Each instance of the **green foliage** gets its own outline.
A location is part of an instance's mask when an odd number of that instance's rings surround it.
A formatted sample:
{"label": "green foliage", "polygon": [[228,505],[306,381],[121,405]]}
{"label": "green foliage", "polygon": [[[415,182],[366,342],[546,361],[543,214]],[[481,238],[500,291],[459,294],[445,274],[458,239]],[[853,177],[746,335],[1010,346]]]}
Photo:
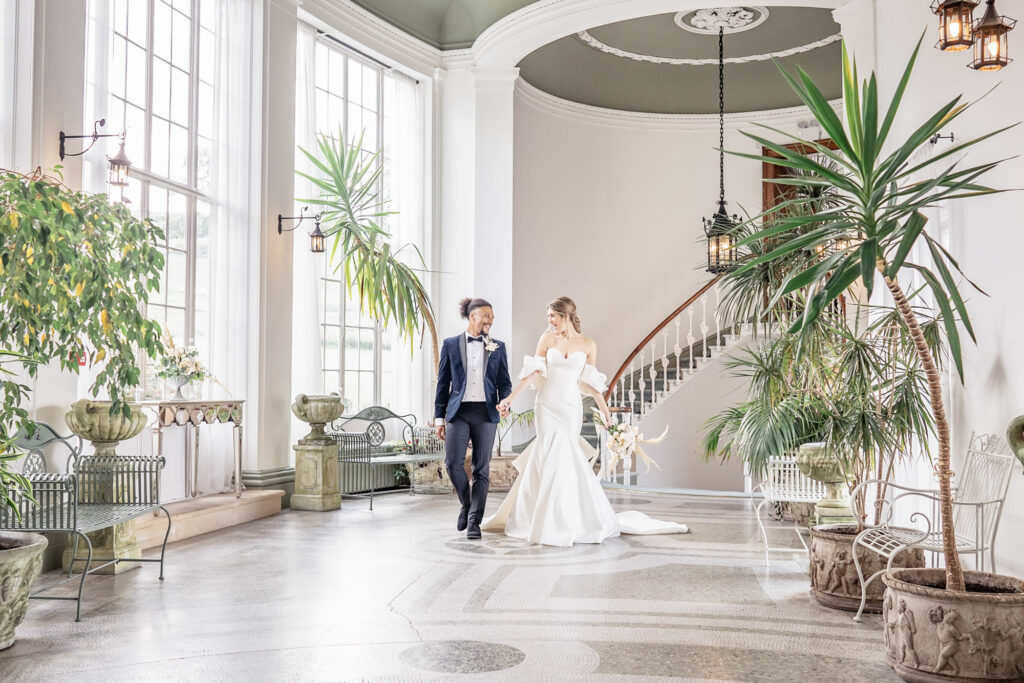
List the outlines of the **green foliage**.
{"label": "green foliage", "polygon": [[[18,502],[24,497],[31,499],[32,489],[30,482],[23,476],[11,469],[9,463],[20,458],[23,454],[13,446],[13,435],[6,428],[0,434],[0,507],[8,507],[19,519]],[[22,365],[31,363],[30,359],[20,354],[0,349],[0,393],[2,397],[1,414],[5,416],[12,422],[25,422],[29,414],[22,406],[22,401],[28,398],[29,387],[17,381],[15,372],[8,366],[15,364]]]}
{"label": "green foliage", "polygon": [[[818,316],[810,327],[796,333],[785,333],[738,352],[725,362],[731,374],[749,381],[748,399],[727,409],[707,422],[702,445],[705,457],[744,458],[754,476],[763,476],[770,458],[790,453],[803,443],[821,441],[839,457],[848,475],[851,487],[880,473],[886,479],[894,464],[920,446],[927,450],[927,438],[934,429],[928,401],[927,380],[907,326],[897,312],[884,309],[872,325],[863,331],[850,327],[841,315]],[[936,358],[943,356],[939,320],[931,319],[921,322]]]}
{"label": "green foliage", "polygon": [[363,138],[349,144],[340,133],[337,140],[324,135],[319,136],[315,152],[299,148],[317,169],[315,174],[297,173],[310,181],[320,196],[298,200],[323,207],[322,228],[325,235],[334,238],[330,253],[331,263],[343,271],[347,290],[357,292],[361,311],[386,327],[392,323],[412,347],[418,332],[425,323],[433,336],[435,365],[438,357],[433,311],[428,292],[416,272],[426,270],[422,254],[415,245],[409,244],[396,248],[390,243],[391,235],[382,227],[381,220],[395,212],[385,210],[380,188],[383,168],[380,162],[380,151],[370,153],[363,148]]}
{"label": "green foliage", "polygon": [[534,422],[536,415],[534,408],[519,413],[510,412],[507,416],[500,418],[497,429],[498,449],[499,455],[502,451],[502,442],[515,425],[529,426]]}
{"label": "green foliage", "polygon": [[[160,326],[142,315],[150,292],[158,289],[164,258],[157,245],[163,238],[163,232],[149,221],[136,219],[123,204],[110,203],[106,195],[91,195],[70,190],[57,178],[38,172],[28,175],[0,170],[0,345],[10,362],[16,360],[34,377],[38,366],[56,360],[62,369],[78,373],[80,355],[102,366],[90,390],[95,397],[104,389],[112,401],[111,411],[130,412],[123,400],[140,381],[140,370],[135,360],[139,351],[155,358],[162,350]],[[9,449],[12,436],[28,419],[21,406],[28,389],[18,388],[5,367],[3,408],[0,414],[0,441]]]}
{"label": "green foliage", "polygon": [[[955,273],[962,274],[958,262],[928,233],[922,209],[949,200],[989,194],[998,191],[976,183],[980,176],[998,165],[998,161],[960,168],[960,160],[935,170],[939,163],[958,156],[977,143],[1005,131],[1006,127],[958,144],[918,161],[920,150],[934,134],[947,127],[968,108],[959,95],[937,110],[899,143],[889,140],[920,46],[919,42],[885,111],[881,113],[875,74],[861,85],[856,67],[843,49],[845,126],[819,89],[801,68],[795,78],[780,67],[782,74],[839,149],[833,150],[770,128],[780,136],[809,145],[813,151],[805,154],[750,132],[744,134],[779,157],[734,153],[743,157],[812,175],[817,183],[834,189],[829,205],[814,206],[814,198],[796,197],[750,220],[737,241],[737,248],[760,250],[737,268],[736,276],[742,276],[767,264],[793,261],[798,265],[785,273],[780,286],[771,294],[773,301],[804,288],[812,291],[791,332],[809,328],[827,306],[858,280],[871,295],[876,271],[894,281],[906,268],[918,272],[934,294],[948,340],[950,356],[962,379],[963,373],[959,324],[974,339],[973,331]],[[933,267],[906,261],[913,245],[924,242],[934,262]],[[827,256],[801,264],[794,260],[798,252],[814,252],[820,247]],[[807,179],[799,178],[781,183],[805,184]],[[768,243],[772,248],[753,247],[758,243]],[[841,240],[846,245],[841,249],[833,248]],[[808,210],[793,212],[794,206]]]}

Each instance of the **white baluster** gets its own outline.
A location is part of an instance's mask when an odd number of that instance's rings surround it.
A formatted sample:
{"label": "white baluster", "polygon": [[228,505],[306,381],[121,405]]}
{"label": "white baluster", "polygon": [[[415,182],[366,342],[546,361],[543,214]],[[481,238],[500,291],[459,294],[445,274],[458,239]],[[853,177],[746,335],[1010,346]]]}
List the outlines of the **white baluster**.
{"label": "white baluster", "polygon": [[662,395],[667,395],[669,391],[669,383],[667,362],[668,360],[668,340],[669,334],[667,330],[665,330],[663,340],[663,352],[661,358],[662,366],[663,384]]}
{"label": "white baluster", "polygon": [[716,334],[718,347],[721,348],[723,343],[720,313],[720,285],[716,283],[714,287],[715,297],[714,317]]}
{"label": "white baluster", "polygon": [[681,382],[680,367],[680,357],[681,353],[680,338],[681,319],[677,315],[675,322],[676,333],[675,344],[673,348],[676,358],[676,374],[675,385],[677,386]]}
{"label": "white baluster", "polygon": [[632,415],[634,408],[635,395],[634,388],[634,380],[635,364],[631,360],[629,371],[629,389],[628,393],[630,413]]}
{"label": "white baluster", "polygon": [[687,338],[689,351],[688,352],[688,361],[687,374],[691,373],[694,367],[694,362],[693,347],[695,340],[693,322],[693,315],[694,311],[692,307],[688,309],[689,323]]}
{"label": "white baluster", "polygon": [[651,383],[651,399],[649,405],[652,407],[658,403],[658,394],[656,380],[658,376],[656,369],[656,340],[652,339],[650,346],[651,354],[651,361],[648,373]]}
{"label": "white baluster", "polygon": [[707,345],[709,328],[708,324],[707,307],[708,298],[706,293],[701,297],[702,311],[702,317],[700,326],[702,343],[702,359],[707,358],[709,354],[709,350]]}

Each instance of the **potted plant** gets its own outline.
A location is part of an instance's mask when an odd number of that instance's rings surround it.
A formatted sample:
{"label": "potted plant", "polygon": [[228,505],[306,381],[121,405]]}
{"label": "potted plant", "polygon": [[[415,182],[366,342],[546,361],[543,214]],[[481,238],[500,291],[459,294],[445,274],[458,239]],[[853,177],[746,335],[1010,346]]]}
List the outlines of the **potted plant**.
{"label": "potted plant", "polygon": [[[759,162],[814,172],[836,190],[836,206],[801,217],[784,217],[737,241],[738,249],[804,225],[810,230],[739,266],[737,273],[792,255],[794,251],[824,246],[827,255],[802,270],[787,272],[777,296],[808,289],[812,293],[790,330],[801,335],[811,329],[825,310],[854,283],[860,283],[870,297],[877,277],[884,283],[908,332],[925,376],[938,445],[935,463],[946,569],[901,569],[882,578],[888,589],[885,607],[887,660],[906,680],[1006,680],[1020,678],[1014,658],[998,657],[996,653],[1016,650],[1024,625],[1024,585],[1017,579],[978,572],[964,572],[956,547],[951,487],[950,438],[938,365],[900,278],[916,274],[934,296],[950,355],[962,382],[961,326],[973,340],[974,333],[955,273],[962,273],[956,259],[926,230],[927,220],[921,209],[998,191],[977,183],[980,176],[997,166],[998,162],[962,167],[955,161],[936,170],[937,164],[1006,129],[994,131],[933,154],[917,155],[919,150],[967,109],[959,96],[943,106],[900,141],[889,139],[921,45],[919,41],[888,104],[882,112],[875,75],[862,83],[844,48],[843,63],[845,122],[835,113],[811,78],[801,70],[796,78],[779,69],[837,147],[835,151],[810,142],[811,153],[804,153],[747,132],[747,136],[779,156],[743,155]],[[927,250],[933,266],[907,261],[915,245]],[[818,158],[834,161],[838,170],[827,169]],[[949,661],[959,648],[954,666]]]}
{"label": "potted plant", "polygon": [[157,377],[168,380],[175,389],[175,393],[172,398],[179,401],[186,400],[181,388],[194,382],[203,382],[209,375],[205,367],[199,360],[198,350],[191,346],[187,347],[177,346],[170,334],[166,334],[163,341],[164,349],[157,363]]}
{"label": "potted plant", "polygon": [[[0,170],[0,350],[2,401],[0,405],[0,521],[5,528],[17,528],[21,505],[31,504],[31,481],[12,470],[11,463],[23,455],[15,448],[15,435],[33,426],[23,405],[30,390],[17,380],[17,368],[34,377],[39,365],[57,361],[62,369],[78,373],[80,358],[102,366],[90,390],[95,398],[102,388],[110,397],[108,414],[129,417],[133,411],[123,398],[139,383],[138,350],[155,356],[161,349],[159,325],[143,317],[149,292],[157,289],[164,259],[157,245],[164,233],[149,221],[136,219],[123,205],[109,202],[106,196],[75,192],[62,184],[60,177],[36,171],[28,174]],[[0,540],[0,585],[26,599],[30,585],[39,569],[45,541],[40,535],[5,533]],[[0,627],[0,648],[13,643],[13,630],[25,615],[25,606],[15,602]]]}
{"label": "potted plant", "polygon": [[330,259],[335,271],[343,270],[348,291],[357,290],[361,312],[376,320],[385,328],[393,322],[401,335],[412,344],[424,323],[430,333],[435,374],[439,363],[438,336],[430,297],[417,272],[427,270],[422,255],[414,244],[392,246],[391,235],[381,225],[382,219],[395,213],[384,209],[386,203],[380,189],[383,172],[380,149],[372,154],[363,148],[363,138],[349,143],[340,132],[336,139],[323,135],[318,137],[316,153],[299,148],[320,173],[313,175],[297,172],[309,181],[319,193],[317,197],[299,200],[323,207],[322,219],[324,236],[334,237]]}
{"label": "potted plant", "polygon": [[[808,477],[842,486],[842,501],[824,509],[819,502],[810,536],[811,596],[827,607],[856,610],[860,601],[860,586],[853,563],[852,541],[862,528],[852,516],[848,492],[867,479],[891,480],[898,462],[914,453],[914,443],[930,434],[931,418],[924,398],[924,376],[910,337],[898,316],[884,314],[862,332],[843,315],[821,316],[804,334],[784,333],[731,356],[726,365],[734,375],[749,378],[750,388],[746,400],[710,420],[703,441],[705,456],[744,457],[754,477],[764,474],[769,458],[797,451],[797,462]],[[877,520],[880,509],[869,510],[867,501],[862,495],[852,502],[858,520]],[[868,610],[881,611],[882,586],[869,585]],[[923,552],[898,555],[898,567],[923,566]],[[941,355],[936,320],[926,320],[925,328],[936,355]],[[882,560],[862,547],[857,555],[863,566],[874,567]],[[876,488],[875,499],[885,498],[884,483]]]}

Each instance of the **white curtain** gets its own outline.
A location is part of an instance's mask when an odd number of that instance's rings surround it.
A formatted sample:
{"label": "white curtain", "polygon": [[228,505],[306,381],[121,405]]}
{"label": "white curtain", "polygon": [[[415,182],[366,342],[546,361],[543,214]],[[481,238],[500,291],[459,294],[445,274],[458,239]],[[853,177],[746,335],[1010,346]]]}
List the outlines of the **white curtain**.
{"label": "white curtain", "polygon": [[31,123],[34,10],[32,0],[6,0],[0,3],[0,168],[28,171],[31,163]]}
{"label": "white curtain", "polygon": [[[259,65],[255,63],[254,41],[262,41],[262,2],[255,0],[219,0],[218,9],[213,141],[211,164],[211,184],[210,251],[208,280],[210,288],[208,311],[209,348],[204,353],[212,373],[224,387],[211,386],[211,397],[247,397],[246,374],[248,275],[248,255],[250,232],[261,229],[257,202],[260,171],[258,118],[254,118],[261,105]],[[203,493],[215,493],[228,489],[233,471],[231,429],[225,425],[207,429],[197,484]]]}
{"label": "white curtain", "polygon": [[[385,190],[389,209],[398,213],[388,217],[387,228],[393,234],[393,245],[414,245],[426,260],[429,256],[427,247],[430,243],[424,212],[424,106],[419,84],[400,73],[386,72],[383,79],[384,157],[388,166],[385,172]],[[429,384],[425,376],[431,369],[430,337],[428,332],[414,343],[415,351],[410,357],[408,340],[399,340],[394,330],[384,330],[385,349],[382,353],[382,403],[401,413],[414,412],[422,422],[432,417],[424,413],[433,405],[423,399]],[[421,260],[410,246],[399,256],[408,264],[422,270]],[[420,277],[430,292],[430,274],[420,270]]]}
{"label": "white curtain", "polygon": [[[323,375],[322,318],[324,311],[324,289],[320,280],[324,276],[325,255],[312,253],[309,248],[309,241],[301,231],[309,232],[304,225],[294,232],[293,245],[294,272],[292,317],[293,323],[292,346],[292,394],[320,394],[325,391]],[[300,22],[298,26],[296,65],[296,145],[295,170],[313,175],[313,166],[299,148],[315,150],[317,129],[315,98],[317,37],[315,28]],[[311,182],[296,174],[295,183],[295,197],[306,198],[316,196]],[[308,432],[308,425],[292,416],[291,434],[293,443]],[[292,215],[298,216],[303,204],[297,201]],[[319,207],[312,205],[309,213],[319,213]],[[330,250],[330,240],[326,240],[326,248]]]}

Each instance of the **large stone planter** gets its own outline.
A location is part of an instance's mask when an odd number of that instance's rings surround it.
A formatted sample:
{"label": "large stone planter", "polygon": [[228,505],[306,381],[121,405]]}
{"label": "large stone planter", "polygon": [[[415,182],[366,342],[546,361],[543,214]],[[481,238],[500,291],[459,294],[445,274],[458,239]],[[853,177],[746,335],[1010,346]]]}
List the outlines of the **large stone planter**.
{"label": "large stone planter", "polygon": [[1006,576],[970,571],[964,571],[967,593],[945,591],[945,569],[902,569],[891,571],[882,577],[887,587],[884,600],[884,640],[887,662],[900,677],[907,681],[929,682],[1024,681],[1024,585],[1021,580]]}
{"label": "large stone planter", "polygon": [[[71,410],[65,414],[65,422],[73,432],[92,443],[96,456],[110,457],[117,455],[115,449],[119,442],[136,437],[146,425],[147,419],[140,406],[129,403],[130,411],[127,417],[121,412],[110,415],[111,402],[82,399],[71,404]],[[131,520],[88,534],[93,546],[93,557],[117,558],[121,561],[99,570],[100,574],[117,574],[139,567],[140,563],[125,561],[141,558],[141,549],[137,542],[135,530],[135,521]],[[116,469],[110,468],[102,481],[90,480],[94,475],[83,476],[79,482],[79,490],[91,491],[102,501],[117,501],[122,494],[120,489],[122,478],[118,477]],[[63,555],[62,562],[66,571],[74,562],[74,571],[83,571],[89,554],[84,543],[78,543],[78,553],[73,558],[74,544],[69,544]]]}
{"label": "large stone planter", "polygon": [[825,484],[829,493],[816,503],[816,523],[821,524],[851,522],[855,521],[851,514],[849,493],[846,473],[840,460],[832,453],[828,451],[823,443],[807,443],[799,447],[796,460],[798,468],[805,476]]}
{"label": "large stone planter", "polygon": [[292,412],[301,420],[310,424],[311,431],[293,447],[296,455],[295,474],[295,489],[289,504],[293,510],[328,511],[340,508],[341,498],[338,486],[338,448],[336,442],[324,432],[325,425],[341,416],[345,407],[338,395],[314,396],[299,394],[292,405]]}
{"label": "large stone planter", "polygon": [[[815,525],[811,530],[810,556],[811,596],[819,604],[831,608],[856,612],[860,606],[861,586],[853,559],[852,543],[857,533],[857,526],[848,524]],[[885,566],[885,559],[864,547],[858,547],[858,556],[864,576],[868,578]],[[867,600],[864,612],[877,613],[882,612],[882,600],[885,587],[879,578],[868,585]],[[924,567],[924,552],[919,549],[904,551],[894,559],[894,568]]]}
{"label": "large stone planter", "polygon": [[15,629],[23,620],[27,612],[31,585],[42,569],[42,553],[47,546],[47,539],[41,535],[29,533],[14,533],[0,531],[0,650],[10,647],[15,642]]}

